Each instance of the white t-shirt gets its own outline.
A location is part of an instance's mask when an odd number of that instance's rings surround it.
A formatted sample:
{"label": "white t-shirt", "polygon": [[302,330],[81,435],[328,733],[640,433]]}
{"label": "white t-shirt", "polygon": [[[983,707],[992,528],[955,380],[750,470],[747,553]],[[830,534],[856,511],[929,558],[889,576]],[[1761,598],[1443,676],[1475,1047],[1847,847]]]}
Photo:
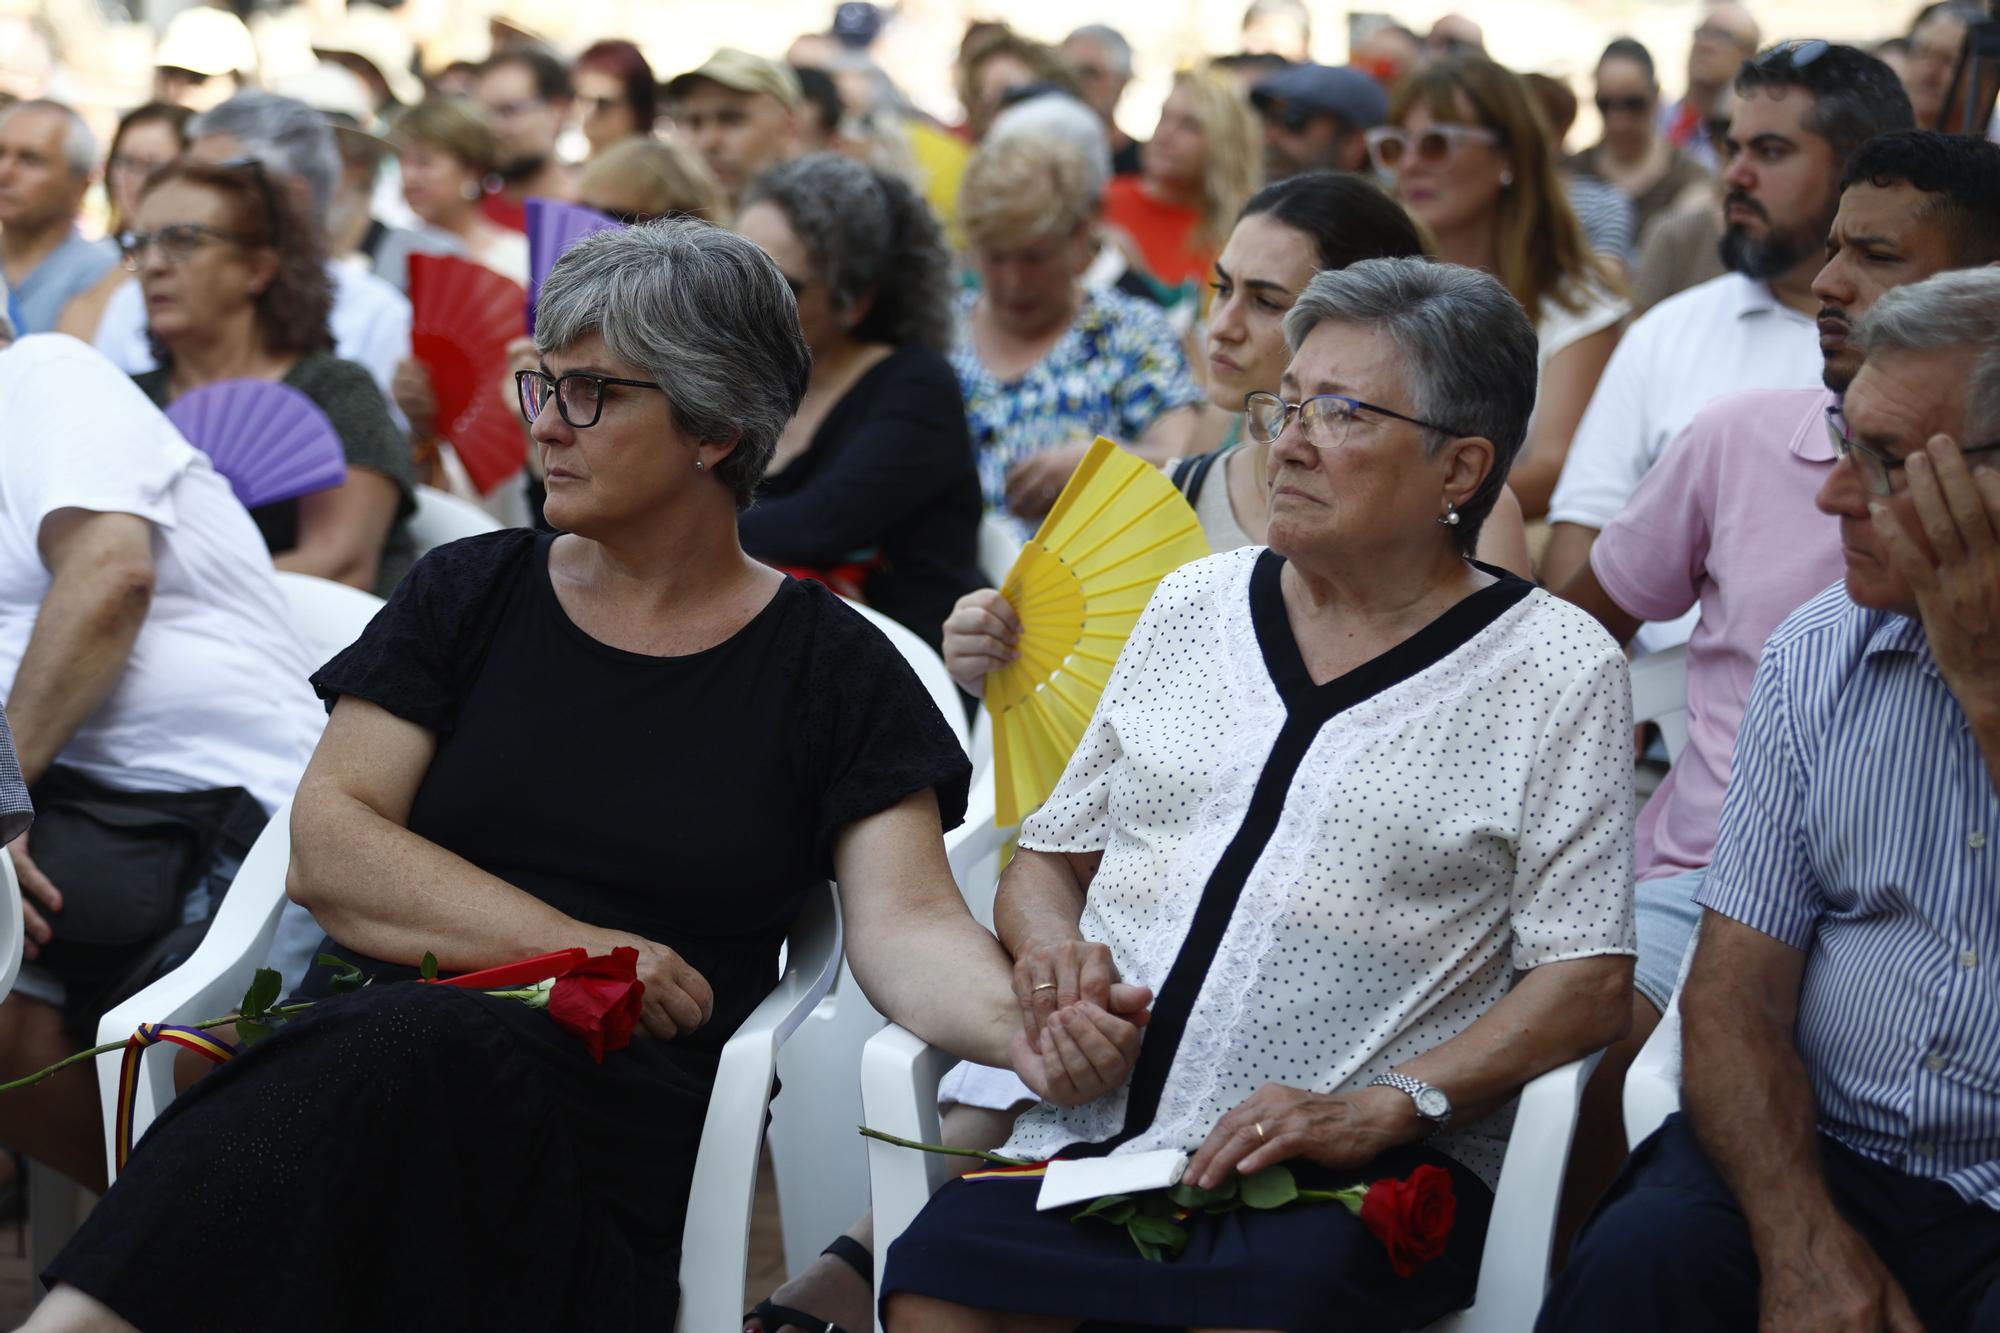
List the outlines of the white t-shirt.
{"label": "white t-shirt", "polygon": [[[398,364],[410,356],[412,315],[409,301],[388,282],[358,267],[329,259],[327,268],[334,285],[330,325],[337,357],[364,365],[395,411],[391,385]],[[94,339],[94,346],[122,370],[135,376],[158,366],[147,338],[144,300],[136,278],[119,285],[108,302]]]}
{"label": "white t-shirt", "polygon": [[1815,388],[1820,382],[1822,366],[1814,320],[1779,303],[1765,284],[1731,272],[1660,302],[1629,327],[1612,356],[1576,432],[1551,502],[1549,521],[1573,523],[1601,530],[1618,514],[1652,464],[1701,409],[1718,396],[1750,389]]}
{"label": "white t-shirt", "polygon": [[9,424],[0,456],[0,695],[9,695],[51,578],[36,545],[45,518],[63,508],[135,514],[154,526],[155,585],[151,605],[117,685],[76,731],[57,759],[107,785],[126,790],[197,790],[241,785],[270,810],[292,794],[322,727],[322,713],[306,681],[313,667],[257,529],[226,483],[124,374],[81,342],[63,335],[38,335],[0,351],[0,418]]}

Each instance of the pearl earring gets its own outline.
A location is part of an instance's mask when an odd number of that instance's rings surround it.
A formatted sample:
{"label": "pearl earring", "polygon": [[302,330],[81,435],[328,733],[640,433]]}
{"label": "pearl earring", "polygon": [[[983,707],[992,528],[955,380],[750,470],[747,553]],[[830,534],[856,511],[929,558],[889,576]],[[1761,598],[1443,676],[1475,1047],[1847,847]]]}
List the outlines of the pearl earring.
{"label": "pearl earring", "polygon": [[1449,526],[1457,526],[1460,521],[1460,516],[1455,505],[1447,500],[1446,512],[1437,519],[1438,524]]}
{"label": "pearl earring", "polygon": [[1500,184],[1502,188],[1509,188],[1514,182],[1514,174],[1510,171],[1502,171],[1500,178]]}
{"label": "pearl earring", "polygon": [[694,463],[695,470],[699,471],[705,469],[705,463],[698,458]]}

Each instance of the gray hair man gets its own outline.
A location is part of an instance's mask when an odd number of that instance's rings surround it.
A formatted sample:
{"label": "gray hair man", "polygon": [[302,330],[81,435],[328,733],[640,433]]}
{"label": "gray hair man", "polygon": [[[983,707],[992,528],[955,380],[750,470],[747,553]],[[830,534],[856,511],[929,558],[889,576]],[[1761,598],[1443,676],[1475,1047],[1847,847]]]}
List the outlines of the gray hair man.
{"label": "gray hair man", "polygon": [[1136,174],[1140,168],[1140,144],[1120,129],[1115,120],[1116,109],[1133,76],[1133,56],[1130,44],[1120,31],[1103,24],[1089,24],[1075,30],[1064,41],[1061,49],[1074,68],[1084,100],[1103,121],[1113,156],[1113,174]]}
{"label": "gray hair man", "polygon": [[73,109],[49,100],[30,100],[0,109],[0,264],[11,287],[21,334],[53,330],[69,300],[96,283],[117,259],[111,244],[84,240],[75,220],[96,168],[96,139]]}
{"label": "gray hair man", "polygon": [[[333,132],[323,116],[301,101],[260,90],[241,93],[189,122],[190,156],[215,163],[252,159],[262,164],[274,187],[293,191],[310,217],[328,219],[339,186],[341,163]],[[390,390],[398,366],[410,353],[411,310],[408,301],[391,284],[369,272],[328,259],[335,296],[330,321],[337,356],[366,367],[403,425]],[[128,373],[141,374],[157,366],[147,335],[143,299],[136,280],[123,284],[109,300],[95,339],[96,347]]]}
{"label": "gray hair man", "polygon": [[1791,615],[1767,641],[1739,736],[1714,861],[1697,897],[1705,916],[1682,995],[1684,1107],[1634,1153],[1620,1184],[1583,1233],[1542,1312],[1541,1330],[1757,1328],[1990,1328],[1999,1314],[2000,1092],[1987,1074],[2000,1058],[2000,999],[1989,979],[2000,952],[2000,914],[1991,910],[2000,827],[2000,270],[1950,271],[1885,293],[1855,328],[1865,358],[1831,424],[1841,457],[1817,501],[1840,526],[1846,578]]}

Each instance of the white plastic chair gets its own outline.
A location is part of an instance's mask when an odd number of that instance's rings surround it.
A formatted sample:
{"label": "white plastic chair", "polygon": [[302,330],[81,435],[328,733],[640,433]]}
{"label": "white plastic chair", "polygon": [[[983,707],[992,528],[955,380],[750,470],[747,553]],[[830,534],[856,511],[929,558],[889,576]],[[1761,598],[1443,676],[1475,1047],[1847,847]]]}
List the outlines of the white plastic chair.
{"label": "white plastic chair", "polygon": [[419,485],[416,489],[416,509],[408,521],[408,528],[419,554],[449,542],[498,530],[503,526],[491,515],[477,505],[434,487]]}
{"label": "white plastic chair", "polygon": [[[727,1042],[720,1058],[695,1165],[680,1270],[682,1301],[676,1328],[684,1333],[736,1326],[746,1281],[748,1236],[765,1115],[770,1105],[777,1051],[830,989],[841,958],[841,924],[833,892],[813,892],[787,940],[785,971],[778,984]],[[103,1016],[98,1041],[122,1040],[145,1021],[191,1021],[227,1013],[240,1000],[276,931],[289,855],[289,805],[278,810],[248,856],[205,939],[185,965]],[[135,1141],[174,1096],[172,1057],[150,1052],[143,1062],[133,1119]],[[114,1151],[119,1051],[97,1057],[105,1116],[107,1164]]]}
{"label": "white plastic chair", "polygon": [[1671,763],[1677,762],[1688,741],[1689,727],[1687,689],[1686,644],[1681,644],[1640,658],[1630,665],[1630,679],[1635,723],[1653,722],[1659,729]]}
{"label": "white plastic chair", "polygon": [[937,651],[911,630],[881,613],[861,603],[850,600],[846,603],[883,633],[913,669],[931,696],[963,751],[970,743],[965,697],[957,688]]}
{"label": "white plastic chair", "polygon": [[[798,1036],[780,1055],[778,1069],[785,1092],[773,1109],[769,1144],[775,1173],[788,1272],[801,1273],[826,1244],[852,1224],[868,1206],[869,1186],[866,1146],[854,1128],[863,1121],[859,1071],[864,1046],[888,1022],[869,1001],[845,965],[831,994],[815,1009]],[[955,879],[975,916],[989,927],[999,845],[993,828],[994,790],[991,773],[975,782],[964,823],[946,836],[946,849]]]}
{"label": "white plastic chair", "polygon": [[384,600],[370,593],[331,580],[293,572],[278,571],[276,577],[287,598],[295,623],[317,663],[323,663],[352,644],[384,604]]}
{"label": "white plastic chair", "polygon": [[[1431,1333],[1516,1333],[1531,1328],[1546,1292],[1558,1204],[1583,1088],[1600,1055],[1595,1054],[1536,1077],[1522,1092],[1487,1233],[1474,1305],[1430,1326]],[[938,1084],[956,1059],[895,1025],[871,1038],[862,1055],[862,1091],[865,1125],[920,1142],[939,1143]],[[881,1292],[888,1248],[951,1174],[950,1158],[867,1140],[874,1215],[875,1290]]]}
{"label": "white plastic chair", "polygon": [[978,535],[978,566],[989,586],[1000,587],[1019,555],[1023,544],[1007,520],[989,512],[982,518]]}
{"label": "white plastic chair", "polygon": [[10,994],[22,964],[25,938],[21,893],[11,857],[0,850],[0,1000]]}

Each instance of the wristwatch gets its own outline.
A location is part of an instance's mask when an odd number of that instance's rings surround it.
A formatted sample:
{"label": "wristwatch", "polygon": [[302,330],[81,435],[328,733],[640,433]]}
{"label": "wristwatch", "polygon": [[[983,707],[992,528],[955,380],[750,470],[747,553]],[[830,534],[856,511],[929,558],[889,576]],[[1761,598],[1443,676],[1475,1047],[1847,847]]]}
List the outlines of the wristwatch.
{"label": "wristwatch", "polygon": [[1430,1134],[1434,1134],[1448,1127],[1452,1114],[1452,1106],[1446,1094],[1436,1087],[1413,1077],[1394,1072],[1388,1072],[1375,1076],[1366,1087],[1387,1086],[1400,1091],[1411,1098],[1420,1117],[1430,1125]]}

